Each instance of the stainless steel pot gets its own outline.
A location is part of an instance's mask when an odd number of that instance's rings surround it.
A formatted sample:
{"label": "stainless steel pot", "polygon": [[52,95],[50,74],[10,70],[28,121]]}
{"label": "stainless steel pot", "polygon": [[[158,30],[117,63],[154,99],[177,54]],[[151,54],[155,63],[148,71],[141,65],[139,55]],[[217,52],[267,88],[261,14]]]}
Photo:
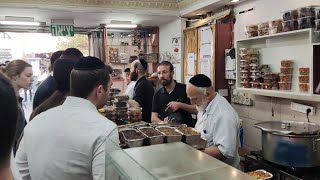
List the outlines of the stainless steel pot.
{"label": "stainless steel pot", "polygon": [[311,167],[320,166],[320,126],[312,123],[303,123],[287,121],[270,121],[266,122],[258,123],[254,126],[262,130],[262,155],[264,159],[277,164],[285,166],[294,167]]}

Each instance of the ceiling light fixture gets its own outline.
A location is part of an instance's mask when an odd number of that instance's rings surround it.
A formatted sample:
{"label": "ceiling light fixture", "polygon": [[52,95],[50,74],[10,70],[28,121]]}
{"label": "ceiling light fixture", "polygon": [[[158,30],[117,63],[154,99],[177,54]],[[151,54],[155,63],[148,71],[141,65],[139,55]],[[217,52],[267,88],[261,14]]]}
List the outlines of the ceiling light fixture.
{"label": "ceiling light fixture", "polygon": [[107,24],[106,27],[109,28],[135,28],[138,26],[135,24]]}
{"label": "ceiling light fixture", "polygon": [[239,2],[239,0],[231,0],[232,3]]}
{"label": "ceiling light fixture", "polygon": [[41,23],[39,22],[34,22],[18,21],[0,21],[0,24],[5,25],[11,25],[26,26],[40,26]]}

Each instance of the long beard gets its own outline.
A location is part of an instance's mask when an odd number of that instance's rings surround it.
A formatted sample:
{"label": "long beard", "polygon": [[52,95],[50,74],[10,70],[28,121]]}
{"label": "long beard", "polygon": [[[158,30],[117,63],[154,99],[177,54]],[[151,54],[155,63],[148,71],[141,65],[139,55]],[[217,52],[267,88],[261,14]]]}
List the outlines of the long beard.
{"label": "long beard", "polygon": [[196,106],[197,111],[199,112],[203,112],[207,106],[208,105],[208,101],[207,100],[203,100],[201,104],[202,105]]}

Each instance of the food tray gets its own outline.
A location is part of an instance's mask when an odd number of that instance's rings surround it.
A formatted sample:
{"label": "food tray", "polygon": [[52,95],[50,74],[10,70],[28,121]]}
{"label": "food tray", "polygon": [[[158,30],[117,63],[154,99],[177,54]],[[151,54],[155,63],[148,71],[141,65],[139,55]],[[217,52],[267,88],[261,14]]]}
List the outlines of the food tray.
{"label": "food tray", "polygon": [[293,31],[294,30],[298,30],[298,20],[289,20],[291,21],[286,21],[282,22],[282,26],[283,32]]}
{"label": "food tray", "polygon": [[207,141],[201,138],[200,139],[197,143],[198,144],[190,145],[193,147],[199,150],[202,150],[206,148],[207,146]]}
{"label": "food tray", "polygon": [[[157,130],[151,127],[142,127],[137,129],[139,130],[139,131],[146,136],[146,144],[151,145],[158,144],[162,144],[164,141],[165,136]],[[150,132],[146,131],[149,130]]]}
{"label": "food tray", "polygon": [[298,18],[298,10],[290,10],[292,11],[287,11],[283,13],[283,19],[284,21],[293,20]]}
{"label": "food tray", "polygon": [[262,169],[251,172],[246,173],[250,176],[257,178],[259,180],[268,180],[274,177],[273,176],[271,173],[270,173],[264,170],[260,170]]}
{"label": "food tray", "polygon": [[[183,133],[182,141],[190,145],[197,145],[201,138],[200,139],[201,134],[194,129],[190,127],[181,127],[176,129],[180,130],[179,131]],[[250,84],[249,82],[249,86],[251,86]]]}
{"label": "food tray", "polygon": [[258,54],[259,53],[258,50],[254,49],[246,48],[240,48],[239,51],[240,49],[240,54],[249,54],[247,55],[252,54]]}
{"label": "food tray", "polygon": [[[123,139],[127,146],[131,148],[132,147],[139,147],[143,146],[144,140],[146,137],[145,135],[138,131],[134,129],[124,129],[120,131],[121,135],[123,138]],[[135,137],[131,138],[130,135],[135,135],[138,137]]]}
{"label": "food tray", "polygon": [[309,7],[303,7],[298,9],[298,16],[299,18],[308,17],[315,17],[315,8],[311,6],[307,6]]}
{"label": "food tray", "polygon": [[309,75],[300,75],[299,78],[299,83],[309,83],[310,79]]}
{"label": "food tray", "polygon": [[308,67],[300,67],[299,70],[299,75],[309,75],[310,73],[310,68]]}
{"label": "food tray", "polygon": [[305,18],[300,18],[298,21],[298,29],[314,28],[315,28],[315,17],[303,17]]}
{"label": "food tray", "polygon": [[[182,139],[182,133],[176,129],[177,128],[162,126],[164,127],[156,127],[157,130],[161,132],[161,133],[165,135],[165,142],[169,143],[176,142],[180,142]],[[167,130],[166,132],[164,129],[170,129],[176,133],[177,134],[172,134],[170,135]]]}

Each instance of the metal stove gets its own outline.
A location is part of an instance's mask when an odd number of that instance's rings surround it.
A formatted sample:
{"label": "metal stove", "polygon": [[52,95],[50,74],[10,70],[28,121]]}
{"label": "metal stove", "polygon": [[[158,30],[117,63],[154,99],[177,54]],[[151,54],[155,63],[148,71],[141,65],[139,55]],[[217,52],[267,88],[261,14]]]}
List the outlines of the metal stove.
{"label": "metal stove", "polygon": [[261,151],[252,151],[250,154],[245,156],[244,171],[247,172],[254,171],[259,169],[263,169],[273,174],[273,176],[272,180],[320,180],[320,167],[306,168],[301,168],[287,167],[275,164],[265,160],[262,158]]}

